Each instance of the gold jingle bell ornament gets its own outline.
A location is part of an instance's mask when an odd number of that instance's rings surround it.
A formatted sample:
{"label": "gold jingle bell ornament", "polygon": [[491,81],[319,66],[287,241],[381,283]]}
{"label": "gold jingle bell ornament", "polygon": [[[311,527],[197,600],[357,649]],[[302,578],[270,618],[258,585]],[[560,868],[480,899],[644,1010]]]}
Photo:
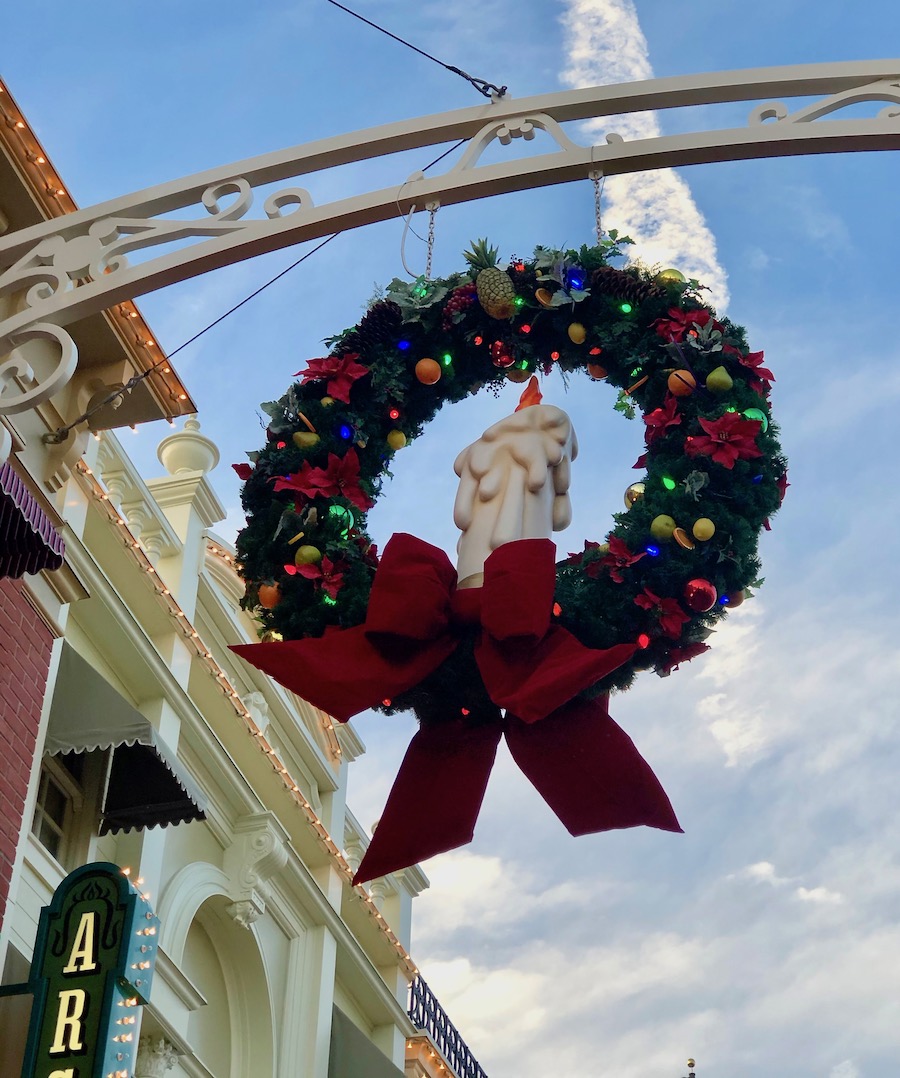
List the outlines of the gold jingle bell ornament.
{"label": "gold jingle bell ornament", "polygon": [[642,482],[635,482],[628,486],[624,494],[624,503],[627,509],[631,509],[635,503],[644,497],[645,493],[645,484]]}

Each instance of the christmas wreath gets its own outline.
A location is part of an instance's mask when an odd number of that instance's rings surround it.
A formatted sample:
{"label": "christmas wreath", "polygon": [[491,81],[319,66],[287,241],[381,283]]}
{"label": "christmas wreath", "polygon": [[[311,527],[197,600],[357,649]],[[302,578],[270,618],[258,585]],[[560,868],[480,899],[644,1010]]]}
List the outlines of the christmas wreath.
{"label": "christmas wreath", "polygon": [[[329,355],[309,360],[282,399],[262,405],[268,416],[267,445],[239,466],[248,525],[238,536],[238,554],[247,586],[243,605],[259,614],[263,644],[234,647],[244,658],[343,721],[371,705],[389,711],[413,708],[421,721],[392,788],[381,821],[354,879],[367,880],[470,841],[499,739],[572,835],[639,825],[681,830],[670,803],[648,764],[606,711],[608,690],[626,687],[641,668],[664,674],[708,649],[704,640],[729,607],[738,605],[758,576],[757,537],[781,502],[788,482],[768,404],[772,375],[747,345],[743,330],[702,303],[701,286],[678,273],[611,266],[621,243],[613,232],[601,244],[575,252],[544,249],[501,268],[485,240],[466,253],[469,269],[442,280],[394,281],[358,324],[328,341]],[[551,486],[541,457],[538,487],[564,497],[572,430],[563,411],[538,405],[537,377],[559,370],[564,379],[587,378],[618,388],[615,409],[644,424],[643,476],[631,484],[610,533],[554,564],[554,544],[525,530],[490,543],[491,550],[456,571],[443,552],[407,534],[393,535],[380,561],[364,526],[395,454],[418,435],[443,404],[507,381],[531,382],[515,415],[496,424],[458,458],[464,506],[473,506],[474,453],[500,435],[565,429],[566,447]],[[493,501],[489,477],[475,500]],[[535,443],[513,440],[513,454]]]}
{"label": "christmas wreath", "polygon": [[[626,687],[640,669],[655,669],[660,676],[708,649],[704,641],[729,607],[738,606],[760,574],[756,540],[785,495],[786,468],[768,406],[772,376],[759,352],[749,351],[743,330],[703,302],[701,285],[676,271],[612,266],[626,240],[612,232],[600,245],[567,252],[538,247],[532,258],[496,265],[496,251],[482,241],[467,253],[468,269],[444,279],[394,280],[358,324],[327,341],[328,356],[307,361],[284,396],[262,406],[268,417],[267,444],[234,470],[245,480],[242,497],[248,520],[236,543],[247,590],[242,605],[259,616],[263,640],[298,639],[363,623],[378,557],[366,530],[366,513],[375,503],[394,455],[415,439],[443,405],[509,381],[526,382],[534,373],[600,381],[618,389],[615,410],[644,424],[644,449],[634,467],[644,472],[625,492],[626,510],[615,514],[613,529],[557,563],[554,618],[587,647],[602,649],[637,640],[636,654],[585,692],[588,696]],[[413,690],[376,705],[386,712],[413,708],[424,718],[439,699],[442,711],[469,708],[484,694],[476,666],[462,647]]]}

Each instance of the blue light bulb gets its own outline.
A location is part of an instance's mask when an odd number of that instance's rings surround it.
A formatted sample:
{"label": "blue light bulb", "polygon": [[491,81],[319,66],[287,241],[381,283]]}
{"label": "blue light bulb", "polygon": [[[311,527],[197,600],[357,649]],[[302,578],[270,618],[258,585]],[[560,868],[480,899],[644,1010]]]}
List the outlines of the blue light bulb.
{"label": "blue light bulb", "polygon": [[405,351],[409,349],[411,345],[408,340],[400,340],[397,344],[398,350]]}
{"label": "blue light bulb", "polygon": [[353,433],[352,428],[346,424],[342,424],[339,428],[338,432],[340,437],[348,441],[352,439]]}
{"label": "blue light bulb", "polygon": [[659,556],[660,552],[660,548],[657,546],[651,544],[646,546],[645,550],[647,554],[653,557]]}
{"label": "blue light bulb", "polygon": [[730,600],[729,596],[723,594],[719,596],[718,601],[720,605],[725,606],[729,604]]}

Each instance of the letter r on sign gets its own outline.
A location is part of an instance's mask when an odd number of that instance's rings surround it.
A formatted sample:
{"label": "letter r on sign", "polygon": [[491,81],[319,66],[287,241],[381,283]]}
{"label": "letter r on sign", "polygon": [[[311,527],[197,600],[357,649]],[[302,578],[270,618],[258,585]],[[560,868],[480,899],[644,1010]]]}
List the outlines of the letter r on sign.
{"label": "letter r on sign", "polygon": [[53,1042],[48,1050],[51,1055],[83,1050],[82,1031],[82,1019],[87,1002],[87,992],[81,989],[59,991],[58,1002],[59,1006]]}

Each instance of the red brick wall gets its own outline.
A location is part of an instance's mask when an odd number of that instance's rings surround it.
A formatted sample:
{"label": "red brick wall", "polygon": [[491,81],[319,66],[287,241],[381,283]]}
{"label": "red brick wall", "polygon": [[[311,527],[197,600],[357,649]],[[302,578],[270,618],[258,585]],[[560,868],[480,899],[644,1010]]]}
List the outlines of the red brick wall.
{"label": "red brick wall", "polygon": [[53,637],[52,633],[25,597],[21,581],[0,578],[0,924],[4,914],[34,753],[46,683]]}

